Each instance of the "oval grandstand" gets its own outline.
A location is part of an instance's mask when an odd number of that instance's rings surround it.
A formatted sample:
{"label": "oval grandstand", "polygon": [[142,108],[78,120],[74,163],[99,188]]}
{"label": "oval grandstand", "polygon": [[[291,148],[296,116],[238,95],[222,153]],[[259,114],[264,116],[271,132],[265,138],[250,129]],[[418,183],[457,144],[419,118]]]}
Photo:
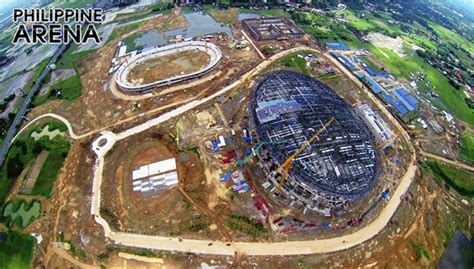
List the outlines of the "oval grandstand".
{"label": "oval grandstand", "polygon": [[[199,41],[190,41],[151,49],[134,56],[126,63],[121,65],[115,75],[115,81],[121,90],[129,92],[139,92],[149,90],[152,88],[170,85],[176,83],[182,82],[200,77],[208,73],[216,67],[220,61],[222,56],[220,49],[215,45],[211,43]],[[204,52],[209,55],[209,61],[206,67],[194,72],[182,75],[179,75],[145,84],[132,83],[128,79],[130,71],[139,65],[148,60],[186,51],[199,51]]]}

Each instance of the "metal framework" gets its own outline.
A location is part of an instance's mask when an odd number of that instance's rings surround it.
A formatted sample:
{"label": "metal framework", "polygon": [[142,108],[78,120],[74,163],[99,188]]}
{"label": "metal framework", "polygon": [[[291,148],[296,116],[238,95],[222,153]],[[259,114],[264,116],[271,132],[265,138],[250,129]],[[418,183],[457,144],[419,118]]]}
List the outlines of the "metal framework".
{"label": "metal framework", "polygon": [[260,154],[260,160],[266,160],[270,157],[272,164],[263,164],[270,180],[277,187],[279,180],[272,172],[309,141],[316,131],[322,128],[334,116],[334,121],[309,145],[296,156],[292,162],[293,167],[288,174],[288,178],[282,186],[282,194],[288,197],[310,209],[317,211],[324,215],[329,215],[334,209],[345,208],[349,201],[365,196],[372,188],[376,179],[377,159],[374,143],[369,130],[363,122],[353,111],[350,106],[328,87],[316,80],[298,73],[286,71],[277,71],[265,75],[260,81],[252,93],[249,107],[251,120],[255,127],[260,140],[265,141],[277,141],[286,140],[288,143],[273,143],[268,145],[268,150]]}

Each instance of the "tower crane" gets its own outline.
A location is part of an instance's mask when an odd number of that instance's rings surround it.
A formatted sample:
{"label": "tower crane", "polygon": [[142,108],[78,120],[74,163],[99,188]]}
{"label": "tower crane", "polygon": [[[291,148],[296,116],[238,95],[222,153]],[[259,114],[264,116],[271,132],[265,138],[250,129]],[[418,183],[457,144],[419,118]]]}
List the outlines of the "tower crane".
{"label": "tower crane", "polygon": [[322,127],[305,143],[294,153],[289,157],[285,160],[285,162],[278,167],[274,172],[275,175],[283,170],[282,177],[276,190],[276,193],[280,193],[282,187],[288,175],[289,170],[292,168],[292,163],[295,158],[313,142],[335,119],[335,117],[333,117]]}
{"label": "tower crane", "polygon": [[243,86],[245,90],[245,95],[247,95],[249,88],[249,80],[255,75],[254,71],[252,71],[244,77],[242,81],[231,90],[229,94],[225,96],[223,100],[218,104],[217,103],[216,109],[218,109],[231,97],[233,93],[237,90],[243,85]]}
{"label": "tower crane", "polygon": [[283,140],[285,141],[263,141],[258,144],[253,149],[252,147],[252,152],[242,160],[237,160],[236,164],[240,166],[247,164],[247,163],[252,157],[257,155],[264,145],[273,144],[278,144],[287,142],[287,140]]}

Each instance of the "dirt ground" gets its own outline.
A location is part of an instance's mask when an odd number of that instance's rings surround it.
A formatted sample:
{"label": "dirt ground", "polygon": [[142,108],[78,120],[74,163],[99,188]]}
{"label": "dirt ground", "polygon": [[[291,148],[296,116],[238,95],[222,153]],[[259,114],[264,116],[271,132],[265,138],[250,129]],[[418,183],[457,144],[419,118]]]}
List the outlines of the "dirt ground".
{"label": "dirt ground", "polygon": [[[127,101],[116,98],[109,90],[112,76],[107,73],[118,42],[127,36],[137,32],[153,29],[167,21],[173,21],[169,28],[177,28],[185,26],[187,22],[182,16],[175,14],[169,14],[152,19],[138,29],[116,38],[101,48],[93,55],[79,62],[79,73],[83,87],[83,93],[81,97],[73,102],[57,101],[50,102],[46,105],[35,107],[28,117],[33,118],[39,115],[50,112],[60,114],[70,121],[76,133],[80,134],[99,131],[105,129],[110,129],[122,124],[134,122],[134,125],[151,117],[155,117],[176,105],[206,96],[229,84],[246,72],[256,66],[260,61],[253,50],[238,50],[234,48],[234,43],[228,40],[217,40],[213,41],[220,49],[223,55],[220,64],[208,75],[221,74],[208,82],[166,94],[156,98],[149,98],[138,101]],[[241,32],[233,28],[234,40],[241,39]],[[162,91],[164,89],[156,89],[155,93]],[[144,112],[146,117],[140,116]]]}
{"label": "dirt ground", "polygon": [[[159,234],[169,236],[184,236],[194,238],[205,236],[206,237],[218,239],[220,233],[206,229],[213,223],[205,214],[196,210],[182,193],[180,186],[193,196],[198,197],[200,202],[205,202],[207,190],[201,183],[204,177],[199,157],[194,151],[190,150],[177,151],[173,144],[173,140],[166,133],[162,134],[160,130],[154,129],[134,137],[119,142],[106,160],[103,189],[108,198],[103,204],[104,217],[111,223],[114,229],[125,231],[149,234]],[[140,193],[132,190],[131,171],[139,166],[175,157],[179,181],[179,186],[151,196],[144,196]],[[136,145],[137,139],[142,142]]]}
{"label": "dirt ground", "polygon": [[[235,149],[239,158],[244,157],[244,150],[250,147],[242,142],[242,127],[248,127],[245,100],[246,92],[240,89],[222,106],[220,115],[212,102],[165,124],[119,142],[107,157],[103,186],[102,214],[115,230],[191,238],[205,238],[213,240],[252,240],[248,235],[230,229],[226,223],[230,214],[243,215],[262,221],[261,213],[254,206],[255,195],[259,194],[271,203],[275,216],[286,214],[308,218],[262,189],[263,175],[256,165],[249,166],[247,170],[258,191],[239,194],[225,191],[229,184],[217,181],[222,174],[236,169],[234,165],[221,163],[222,153]],[[472,210],[461,202],[461,198],[441,184],[436,183],[429,174],[422,170],[386,229],[372,240],[352,249],[334,254],[287,257],[251,257],[238,254],[234,257],[206,256],[184,253],[174,253],[128,248],[115,245],[105,238],[102,230],[90,214],[90,195],[95,157],[90,149],[92,140],[96,135],[74,142],[56,183],[52,197],[42,205],[44,216],[28,227],[27,232],[39,232],[45,238],[33,256],[33,267],[45,265],[49,268],[78,267],[69,258],[95,266],[142,268],[195,268],[202,264],[244,268],[295,268],[334,267],[353,268],[362,267],[417,268],[434,264],[442,254],[450,237],[456,227],[472,232],[470,221]],[[225,58],[217,69],[224,75],[213,81],[161,99],[155,98],[134,102],[115,99],[108,89],[110,78],[105,75],[119,37],[81,64],[81,80],[84,86],[83,96],[71,104],[56,102],[34,109],[33,116],[49,111],[58,113],[69,119],[78,134],[104,128],[119,131],[144,121],[189,98],[208,95],[256,65],[259,61],[253,50],[234,50],[231,43],[219,44]],[[172,157],[176,157],[180,182],[177,187],[155,196],[142,197],[130,191],[130,171],[133,167],[153,161]],[[323,79],[352,105],[367,101],[359,90],[341,76]],[[404,170],[394,164],[397,158],[403,163],[407,156],[402,143],[393,151],[385,151],[382,172],[398,177]],[[231,128],[236,129],[235,143],[218,154],[206,149],[204,143],[222,134],[228,136]],[[318,234],[276,234],[270,231],[261,240],[277,241],[336,236],[327,230]],[[382,176],[372,194],[355,207],[354,214],[371,204],[381,190],[396,183]],[[151,264],[119,257],[118,251],[163,259],[164,264]],[[65,241],[74,246],[74,251],[70,250],[68,260],[51,249],[51,242]],[[175,15],[167,15],[149,22],[139,30],[149,29],[171,17],[179,21]],[[278,43],[277,50],[282,50],[295,44],[287,41]],[[384,203],[380,203],[367,217],[368,223]],[[420,256],[415,245],[427,250],[429,254]],[[263,43],[258,47],[274,45]],[[145,113],[167,107],[149,114]],[[224,99],[218,97],[217,104]],[[314,221],[322,220],[314,216]]]}
{"label": "dirt ground", "polygon": [[174,54],[144,61],[144,62],[132,69],[128,75],[127,79],[134,84],[146,84],[180,75],[184,75],[198,71],[204,68],[209,62],[210,58],[207,53],[199,51],[187,51]]}

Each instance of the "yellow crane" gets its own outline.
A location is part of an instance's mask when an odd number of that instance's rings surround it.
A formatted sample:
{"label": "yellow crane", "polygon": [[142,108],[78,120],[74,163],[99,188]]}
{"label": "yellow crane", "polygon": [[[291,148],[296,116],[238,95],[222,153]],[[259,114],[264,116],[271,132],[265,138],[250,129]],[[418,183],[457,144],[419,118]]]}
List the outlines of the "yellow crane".
{"label": "yellow crane", "polygon": [[288,175],[289,170],[292,168],[292,163],[294,159],[313,142],[335,119],[335,117],[333,117],[322,127],[305,143],[293,154],[282,164],[274,171],[274,175],[284,170],[282,174],[282,177],[276,190],[276,193],[280,193],[282,187]]}
{"label": "yellow crane", "polygon": [[243,85],[245,90],[245,96],[247,95],[249,88],[249,80],[255,75],[254,71],[252,71],[247,75],[246,75],[240,83],[233,88],[230,92],[216,107],[216,109],[219,109],[232,95],[235,91],[239,89],[241,85]]}

